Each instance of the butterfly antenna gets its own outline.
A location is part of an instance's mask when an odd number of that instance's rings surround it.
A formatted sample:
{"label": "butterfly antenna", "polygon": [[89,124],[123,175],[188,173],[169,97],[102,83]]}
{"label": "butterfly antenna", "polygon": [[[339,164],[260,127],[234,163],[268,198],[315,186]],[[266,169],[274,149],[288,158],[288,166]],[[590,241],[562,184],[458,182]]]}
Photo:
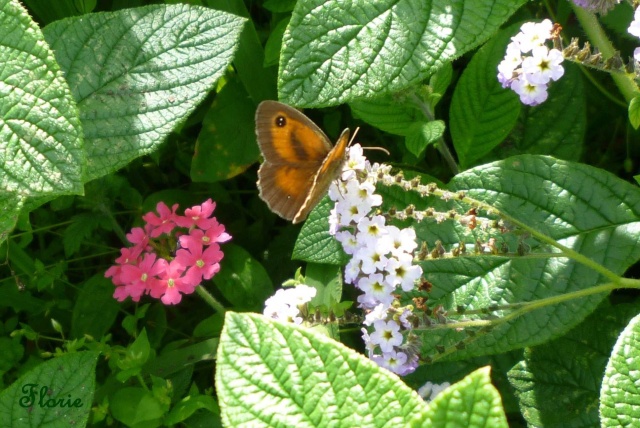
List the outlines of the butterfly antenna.
{"label": "butterfly antenna", "polygon": [[354,141],[357,134],[359,130],[359,127],[356,127],[352,135],[348,144],[348,147],[350,147]]}
{"label": "butterfly antenna", "polygon": [[375,146],[373,147],[362,147],[363,150],[376,150],[384,152],[388,156],[390,156],[390,152],[386,149],[382,147]]}
{"label": "butterfly antenna", "polygon": [[[382,147],[379,147],[376,146],[372,147],[362,147],[363,150],[377,150],[382,151],[388,155],[386,156],[390,156],[390,152],[386,149]],[[348,146],[351,146],[354,141],[357,134],[359,130],[358,126],[354,131],[348,144]]]}

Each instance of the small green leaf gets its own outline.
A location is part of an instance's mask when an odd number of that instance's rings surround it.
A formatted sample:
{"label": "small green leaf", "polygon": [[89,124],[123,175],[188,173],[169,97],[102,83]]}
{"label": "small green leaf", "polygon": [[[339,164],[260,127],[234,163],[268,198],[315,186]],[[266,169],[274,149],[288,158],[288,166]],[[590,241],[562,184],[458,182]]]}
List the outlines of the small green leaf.
{"label": "small green leaf", "polygon": [[112,13],[97,13],[55,22],[45,28],[46,38],[53,50],[77,101],[84,130],[88,160],[87,180],[103,176],[124,166],[135,158],[155,151],[169,133],[192,112],[231,63],[245,19],[226,13],[202,7],[183,5],[152,5],[145,7],[120,10]]}
{"label": "small green leaf", "polygon": [[640,366],[640,314],[632,319],[617,340],[606,368],[605,375],[602,384],[600,404],[600,413],[602,420],[602,427],[617,427],[634,426],[640,419],[640,374],[638,370]]}
{"label": "small green leaf", "polygon": [[[78,352],[64,355],[39,364],[0,393],[0,426],[7,427],[16,426],[47,426],[57,428],[75,426],[79,427],[86,426],[92,405],[95,386],[95,368],[99,354],[95,352]],[[60,400],[69,404],[63,407],[58,404]]]}
{"label": "small green leaf", "polygon": [[114,393],[110,400],[110,407],[113,417],[127,426],[132,427],[146,427],[153,428],[161,425],[161,419],[168,410],[168,407],[151,392],[140,387],[127,387],[119,390]]}
{"label": "small green leaf", "polygon": [[125,356],[118,361],[117,365],[122,371],[117,374],[117,378],[122,382],[133,376],[137,376],[141,371],[143,366],[150,357],[152,353],[145,328],[142,331],[133,343],[128,346]]}
{"label": "small green leaf", "polygon": [[264,308],[264,302],[273,292],[273,285],[264,267],[245,250],[241,247],[231,244],[225,244],[223,248],[224,256],[221,269],[213,278],[213,282],[228,301],[237,309],[260,311]]}
{"label": "small green leaf", "polygon": [[87,334],[98,340],[109,331],[113,324],[120,309],[120,304],[113,298],[114,286],[110,279],[105,278],[101,273],[90,278],[80,287],[80,291],[73,307],[73,312],[71,322],[71,331],[70,336],[73,338],[80,338]]}
{"label": "small green leaf", "polygon": [[428,145],[434,143],[441,138],[444,133],[446,127],[444,121],[436,120],[435,121],[418,123],[417,126],[412,127],[413,132],[406,137],[406,145],[408,150],[417,157],[420,157]]}
{"label": "small green leaf", "polygon": [[62,239],[66,257],[70,258],[79,251],[81,246],[85,241],[85,239],[90,238],[99,227],[108,227],[110,223],[107,217],[94,212],[89,213],[82,213],[72,217],[71,223],[64,232]]}
{"label": "small green leaf", "polygon": [[328,218],[335,203],[325,196],[311,213],[305,222],[296,241],[293,252],[292,258],[312,262],[330,264],[345,264],[347,259],[345,254],[340,244],[333,236],[329,234],[329,225]]}
{"label": "small green leaf", "polygon": [[227,312],[217,356],[216,375],[216,389],[222,406],[222,418],[225,426],[284,427],[360,427],[405,426],[414,414],[425,407],[423,400],[412,390],[402,383],[398,377],[383,369],[370,360],[339,343],[309,330],[271,320],[256,314],[242,314]]}
{"label": "small green leaf", "polygon": [[339,0],[312,0],[297,2],[289,26],[284,34],[278,81],[279,99],[295,106],[326,106],[397,91],[421,82],[442,66],[484,42],[523,4],[525,0],[502,0],[463,2],[453,2],[446,0],[383,0],[379,1],[359,0],[346,2]]}
{"label": "small green leaf", "polygon": [[504,55],[505,50],[511,36],[518,30],[513,26],[508,29],[501,31],[475,54],[469,65],[465,69],[456,87],[450,107],[450,128],[452,140],[462,168],[466,169],[504,140],[511,131],[515,124],[521,109],[521,104],[517,96],[513,91],[503,88],[497,79],[497,67]]}
{"label": "small green leaf", "polygon": [[414,417],[411,426],[415,428],[419,427],[468,428],[507,428],[508,426],[501,399],[500,394],[492,384],[489,366],[479,369],[467,376],[459,382],[442,391],[429,405],[428,409],[421,414]]}
{"label": "small green leaf", "polygon": [[640,96],[635,96],[631,101],[628,108],[629,120],[634,129],[638,129],[640,125]]}

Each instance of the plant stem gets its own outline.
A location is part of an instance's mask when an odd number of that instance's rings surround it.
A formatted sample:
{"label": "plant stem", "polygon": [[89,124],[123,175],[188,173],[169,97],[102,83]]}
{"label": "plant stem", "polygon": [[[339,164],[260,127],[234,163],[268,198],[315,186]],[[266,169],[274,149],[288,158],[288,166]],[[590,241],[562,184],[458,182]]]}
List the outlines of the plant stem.
{"label": "plant stem", "polygon": [[[437,149],[443,157],[450,169],[454,176],[459,173],[459,169],[457,164],[455,160],[444,139],[441,137],[436,141],[435,145]],[[415,94],[413,94],[412,98],[415,103],[419,106],[424,115],[429,121],[433,121],[435,118],[433,113],[426,103],[418,96]]]}
{"label": "plant stem", "polygon": [[196,287],[196,291],[199,296],[214,309],[218,312],[224,315],[226,311],[225,307],[212,296],[201,284]]}
{"label": "plant stem", "polygon": [[[591,42],[602,53],[604,60],[614,56],[616,51],[614,47],[609,40],[594,14],[578,6],[574,3],[570,2],[574,12],[581,24]],[[638,87],[635,83],[631,74],[625,73],[611,73],[612,78],[628,104],[635,96],[640,95]]]}

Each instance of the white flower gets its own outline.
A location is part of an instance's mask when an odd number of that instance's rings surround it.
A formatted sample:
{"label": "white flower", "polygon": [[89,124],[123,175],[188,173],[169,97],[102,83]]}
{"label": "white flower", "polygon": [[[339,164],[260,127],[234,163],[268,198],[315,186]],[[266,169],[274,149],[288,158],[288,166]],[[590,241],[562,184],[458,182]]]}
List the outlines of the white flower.
{"label": "white flower", "polygon": [[553,23],[548,19],[546,19],[540,23],[528,22],[522,25],[519,33],[511,39],[519,44],[521,52],[525,53],[530,51],[534,48],[543,45],[545,41],[551,37],[551,32],[553,28]]}
{"label": "white flower", "polygon": [[422,269],[420,266],[412,264],[412,256],[409,254],[403,254],[389,259],[384,271],[389,272],[384,281],[393,286],[400,286],[403,291],[410,291],[414,289],[415,282],[422,274]]}
{"label": "white flower", "polygon": [[505,56],[498,66],[498,79],[504,88],[509,87],[514,77],[516,77],[515,73],[517,68],[522,64],[522,57],[520,47],[518,42],[511,42],[507,47]]}
{"label": "white flower", "polygon": [[341,244],[345,252],[346,253],[351,255],[360,247],[357,241],[355,236],[349,230],[343,230],[336,233],[335,237]]}
{"label": "white flower", "polygon": [[628,31],[631,34],[637,37],[640,37],[640,8],[636,8],[634,15],[634,18],[630,24]]}
{"label": "white flower", "polygon": [[552,80],[556,81],[564,74],[564,70],[561,64],[564,58],[559,50],[555,49],[548,50],[544,45],[533,49],[531,56],[524,59],[522,65],[522,69],[525,74],[528,81],[534,84],[545,84]]}
{"label": "white flower", "polygon": [[418,394],[426,401],[431,401],[441,392],[450,386],[450,383],[446,382],[441,384],[437,384],[430,382],[428,382],[418,389]]}
{"label": "white flower", "polygon": [[400,331],[400,327],[396,321],[390,321],[378,320],[373,323],[375,331],[370,335],[371,343],[378,345],[383,352],[391,352],[395,346],[402,345],[403,337]]}
{"label": "white flower", "polygon": [[375,306],[376,308],[380,306],[388,307],[393,302],[394,298],[392,294],[395,288],[396,287],[391,286],[384,282],[384,275],[378,273],[360,278],[357,285],[359,289],[365,293],[361,303],[366,303],[368,307],[374,306],[368,302],[375,302]]}
{"label": "white flower", "polygon": [[363,243],[374,245],[378,238],[387,232],[385,225],[385,217],[378,215],[371,218],[364,218],[359,224],[358,222],[357,228],[360,233],[358,235],[358,240]]}
{"label": "white flower", "polygon": [[417,248],[416,235],[415,230],[411,228],[400,229],[394,226],[388,226],[387,228],[389,240],[390,238],[393,244],[391,251],[393,254],[412,253]]}
{"label": "white flower", "polygon": [[268,317],[278,320],[298,324],[302,324],[302,318],[298,316],[300,313],[299,307],[311,301],[315,296],[317,291],[315,288],[302,284],[293,288],[276,290],[276,293],[265,301],[265,307],[263,314]]}
{"label": "white flower", "polygon": [[528,81],[524,75],[512,83],[511,88],[513,90],[519,95],[522,103],[533,106],[543,102],[548,98],[547,85],[543,84],[536,84]]}
{"label": "white flower", "polygon": [[387,316],[387,310],[388,306],[383,304],[379,304],[366,315],[363,323],[367,326],[371,326],[375,321],[380,320],[385,320]]}

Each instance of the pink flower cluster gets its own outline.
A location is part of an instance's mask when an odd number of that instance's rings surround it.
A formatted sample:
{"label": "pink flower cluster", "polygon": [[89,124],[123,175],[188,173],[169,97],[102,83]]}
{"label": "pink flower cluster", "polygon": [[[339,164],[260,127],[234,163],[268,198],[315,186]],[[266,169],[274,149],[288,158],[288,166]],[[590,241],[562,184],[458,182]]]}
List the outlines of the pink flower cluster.
{"label": "pink flower cluster", "polygon": [[182,294],[191,294],[202,281],[210,279],[219,271],[223,255],[219,244],[232,238],[212,214],[216,205],[210,198],[203,203],[185,210],[185,215],[175,214],[179,204],[173,205],[171,209],[163,202],[158,203],[156,208],[158,215],[152,212],[144,214],[145,226],[133,228],[127,236],[128,241],[134,246],[122,248],[120,257],[115,260],[117,264],[106,270],[105,277],[111,278],[116,288],[114,296],[119,302],[129,297],[138,302],[143,294],[148,294],[155,298],[160,298],[165,305],[178,304],[182,298]]}

